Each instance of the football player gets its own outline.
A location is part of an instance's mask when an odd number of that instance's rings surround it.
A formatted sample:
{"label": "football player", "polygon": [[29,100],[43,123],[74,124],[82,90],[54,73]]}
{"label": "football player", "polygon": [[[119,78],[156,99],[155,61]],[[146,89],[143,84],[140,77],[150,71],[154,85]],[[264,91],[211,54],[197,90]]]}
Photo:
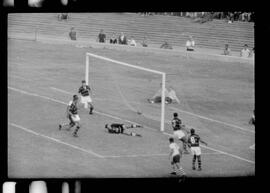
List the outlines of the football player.
{"label": "football player", "polygon": [[87,84],[86,86],[86,82],[84,79],[82,82],[82,86],[79,88],[78,93],[82,94],[81,95],[81,103],[84,103],[82,104],[89,106],[87,107],[91,107],[90,108],[89,114],[92,114],[93,113],[94,105],[93,107],[91,96],[90,98],[91,89]]}
{"label": "football player", "polygon": [[189,154],[189,152],[187,148],[187,142],[188,144],[187,138],[188,140],[187,135],[188,131],[185,129],[185,125],[183,125],[181,119],[178,118],[178,114],[174,112],[172,122],[172,127],[174,132],[174,136],[176,137],[183,143],[184,153]]}
{"label": "football player", "polygon": [[195,164],[196,162],[196,158],[198,161],[198,169],[200,172],[201,168],[201,153],[200,142],[206,145],[208,144],[202,140],[201,139],[199,135],[195,134],[195,129],[191,128],[190,133],[191,133],[188,139],[188,142],[193,156],[192,163],[192,169],[195,170],[196,170]]}
{"label": "football player", "polygon": [[133,128],[139,128],[143,127],[141,125],[133,124],[129,125],[117,123],[114,123],[110,124],[106,124],[105,127],[108,131],[109,133],[118,134],[123,134],[133,136],[143,137],[141,135],[134,132],[130,132],[130,133],[125,132],[126,129]]}
{"label": "football player", "polygon": [[180,160],[182,156],[182,148],[181,148],[174,142],[174,138],[169,138],[169,142],[170,144],[169,146],[170,150],[169,159],[171,160],[171,164],[172,166],[173,172],[171,172],[171,174],[176,175],[179,170],[180,175],[183,177],[186,175],[184,170],[183,169],[180,164]]}
{"label": "football player", "polygon": [[69,103],[67,107],[66,113],[67,117],[68,118],[70,122],[66,124],[59,124],[59,130],[60,130],[66,126],[68,126],[67,130],[69,130],[74,126],[76,126],[76,128],[73,134],[74,137],[78,137],[77,133],[80,128],[80,118],[78,114],[78,103],[79,97],[77,95],[73,95],[73,100],[69,102]]}

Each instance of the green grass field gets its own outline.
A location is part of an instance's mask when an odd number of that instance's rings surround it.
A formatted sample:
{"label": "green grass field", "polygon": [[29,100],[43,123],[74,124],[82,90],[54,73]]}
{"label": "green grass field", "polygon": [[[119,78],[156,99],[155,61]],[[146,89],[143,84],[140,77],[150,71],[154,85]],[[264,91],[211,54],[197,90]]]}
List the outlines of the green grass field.
{"label": "green grass field", "polygon": [[[80,48],[70,45],[49,44],[32,41],[16,40],[9,39],[8,45],[8,177],[24,178],[29,177],[53,178],[78,177],[136,177],[170,177],[171,170],[168,156],[169,152],[168,139],[172,131],[170,124],[173,112],[177,112],[186,125],[194,127],[203,140],[208,141],[208,147],[202,146],[202,171],[192,171],[191,166],[192,155],[184,155],[181,162],[188,176],[196,177],[215,176],[240,176],[255,175],[255,150],[250,148],[255,142],[255,129],[247,123],[254,109],[254,66],[249,64],[234,63],[189,59],[176,54],[160,53],[149,53],[137,49],[125,51],[105,48]],[[65,105],[77,91],[84,76],[86,51],[88,52],[167,73],[166,84],[173,86],[181,102],[180,104],[172,104],[166,105],[165,123],[165,131],[160,133],[160,105],[148,104],[146,99],[152,96],[158,90],[161,76],[130,69],[99,60],[91,60],[90,75],[90,83],[94,93],[93,97],[95,108],[94,114],[90,116],[86,110],[82,108],[80,114],[82,125],[78,138],[72,137],[71,131],[58,131],[58,123],[65,121]],[[122,135],[112,135],[107,133],[104,128],[105,123],[114,122],[136,122],[144,125],[144,129],[133,129],[142,135],[142,138]],[[143,114],[139,115],[130,110],[129,105],[140,109]]]}

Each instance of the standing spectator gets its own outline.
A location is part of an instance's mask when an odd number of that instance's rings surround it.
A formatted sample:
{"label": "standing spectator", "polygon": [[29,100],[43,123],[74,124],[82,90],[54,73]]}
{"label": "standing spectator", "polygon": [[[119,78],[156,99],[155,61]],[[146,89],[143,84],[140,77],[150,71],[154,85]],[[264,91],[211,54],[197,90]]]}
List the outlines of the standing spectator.
{"label": "standing spectator", "polygon": [[223,55],[231,55],[231,51],[228,44],[225,44],[225,46],[224,50]]}
{"label": "standing spectator", "polygon": [[115,33],[113,33],[111,38],[110,39],[110,43],[112,44],[116,44],[117,43],[117,39],[115,35]]}
{"label": "standing spectator", "polygon": [[189,38],[186,43],[186,50],[189,51],[194,51],[195,46],[195,42],[193,38],[191,37],[193,36],[189,36]]}
{"label": "standing spectator", "polygon": [[71,29],[69,33],[69,36],[71,40],[76,40],[76,30],[75,32],[74,27],[71,27]]}
{"label": "standing spectator", "polygon": [[144,35],[144,38],[142,42],[142,46],[144,47],[148,47],[148,44],[147,39]]}
{"label": "standing spectator", "polygon": [[106,35],[103,30],[104,29],[101,29],[99,34],[98,35],[98,42],[101,43],[105,43],[106,41]]}
{"label": "standing spectator", "polygon": [[241,50],[240,55],[240,56],[244,58],[248,58],[250,55],[251,54],[249,48],[248,50],[248,46],[249,45],[245,44],[243,49]]}
{"label": "standing spectator", "polygon": [[135,40],[133,36],[131,36],[131,39],[129,41],[129,45],[131,46],[135,46],[136,48],[136,44],[137,45]]}
{"label": "standing spectator", "polygon": [[122,31],[120,37],[119,35],[118,43],[121,44],[127,45],[127,39],[123,32]]}

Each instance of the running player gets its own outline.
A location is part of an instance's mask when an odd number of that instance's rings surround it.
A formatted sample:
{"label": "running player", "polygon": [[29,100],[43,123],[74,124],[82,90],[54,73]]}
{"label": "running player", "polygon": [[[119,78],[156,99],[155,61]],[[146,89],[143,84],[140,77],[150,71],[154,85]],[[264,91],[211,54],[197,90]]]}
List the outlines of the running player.
{"label": "running player", "polygon": [[63,124],[59,124],[59,130],[60,130],[66,126],[68,126],[67,130],[69,130],[74,126],[76,126],[76,128],[73,134],[74,137],[78,137],[77,133],[80,128],[80,118],[78,114],[78,106],[77,108],[79,97],[77,95],[73,95],[73,100],[68,103],[66,114],[67,112],[67,117],[70,121],[70,123]]}
{"label": "running player", "polygon": [[172,121],[172,129],[173,127],[175,137],[176,137],[183,143],[184,153],[189,154],[189,151],[187,149],[187,143],[188,143],[186,135],[184,129],[185,131],[185,127],[182,123],[181,119],[178,118],[178,114],[176,113],[173,114],[174,117]]}
{"label": "running player", "polygon": [[207,143],[201,140],[199,136],[200,135],[195,134],[195,129],[191,128],[190,133],[192,134],[190,135],[188,140],[191,151],[193,156],[192,165],[192,169],[195,170],[196,170],[195,164],[196,162],[196,158],[198,161],[198,169],[200,172],[201,168],[201,153],[200,142],[206,145],[207,145]]}
{"label": "running player", "polygon": [[169,144],[170,151],[169,158],[171,162],[171,167],[172,165],[173,172],[170,173],[174,175],[176,175],[179,171],[180,175],[181,176],[185,176],[186,174],[184,170],[183,169],[180,164],[180,160],[182,156],[182,148],[181,148],[174,142],[174,138],[169,138],[170,146]]}
{"label": "running player", "polygon": [[141,125],[133,124],[129,125],[116,123],[111,123],[113,124],[106,124],[105,127],[108,131],[110,133],[119,134],[123,134],[133,136],[143,137],[141,135],[134,132],[130,132],[130,133],[125,132],[125,129],[134,128],[139,128],[143,127]]}
{"label": "running player", "polygon": [[82,94],[81,95],[81,104],[82,102],[85,106],[87,104],[90,109],[89,114],[92,114],[92,112],[94,108],[92,102],[92,100],[90,96],[91,90],[89,86],[87,84],[86,86],[86,82],[84,79],[82,82],[82,86],[79,88],[78,93]]}

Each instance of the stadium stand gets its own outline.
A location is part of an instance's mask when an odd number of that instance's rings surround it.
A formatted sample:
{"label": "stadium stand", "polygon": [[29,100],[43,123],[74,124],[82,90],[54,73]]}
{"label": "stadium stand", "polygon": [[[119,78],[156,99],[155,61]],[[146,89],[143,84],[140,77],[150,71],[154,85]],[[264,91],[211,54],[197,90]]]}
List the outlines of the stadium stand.
{"label": "stadium stand", "polygon": [[102,29],[104,29],[110,37],[112,33],[119,34],[121,31],[129,37],[134,36],[138,41],[142,41],[145,35],[147,35],[149,42],[149,47],[153,46],[156,47],[162,44],[165,39],[170,42],[175,47],[185,47],[185,43],[188,35],[192,35],[196,42],[196,47],[203,48],[223,50],[224,44],[229,44],[232,51],[239,52],[244,44],[248,44],[250,47],[254,47],[254,23],[237,21],[229,24],[223,20],[214,19],[213,21],[202,24],[195,22],[189,18],[181,17],[157,15],[153,15],[146,17],[142,17],[138,14],[132,13],[69,13],[70,18],[68,22],[61,22],[57,20],[58,13],[31,13],[27,14],[21,13],[15,13],[8,16],[8,35],[11,36],[15,33],[24,34],[32,37],[35,31],[41,36],[52,37],[68,37],[68,32],[71,26],[75,27],[80,35],[78,39],[91,41],[95,39],[98,32]]}

